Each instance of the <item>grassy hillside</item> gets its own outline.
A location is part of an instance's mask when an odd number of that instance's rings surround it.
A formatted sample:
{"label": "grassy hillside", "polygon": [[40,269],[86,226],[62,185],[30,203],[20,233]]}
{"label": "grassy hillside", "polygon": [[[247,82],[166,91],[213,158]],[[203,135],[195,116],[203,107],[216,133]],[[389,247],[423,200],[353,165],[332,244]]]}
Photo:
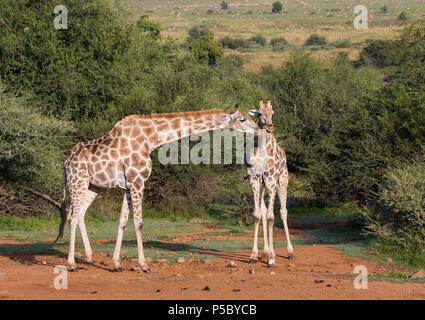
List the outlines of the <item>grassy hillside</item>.
{"label": "grassy hillside", "polygon": [[[327,38],[328,42],[333,42],[344,39],[350,39],[352,44],[349,48],[315,48],[313,55],[323,57],[329,57],[333,51],[341,51],[348,52],[351,59],[358,59],[360,48],[367,39],[391,39],[396,35],[404,21],[399,21],[398,17],[401,12],[405,12],[409,20],[415,20],[425,15],[425,2],[418,0],[408,0],[402,1],[390,0],[381,2],[372,0],[358,1],[343,0],[339,1],[331,1],[317,0],[305,1],[291,0],[281,1],[283,5],[283,11],[277,15],[272,13],[272,1],[258,1],[254,0],[240,1],[227,1],[229,8],[224,10],[220,8],[221,0],[180,0],[176,1],[152,0],[143,1],[137,0],[125,0],[137,16],[143,13],[150,15],[153,20],[161,22],[163,28],[162,35],[184,40],[190,27],[196,24],[204,24],[208,26],[218,39],[226,36],[243,38],[247,39],[256,34],[260,34],[269,40],[276,37],[284,37],[291,45],[302,46],[311,33],[317,33]],[[237,52],[247,60],[244,67],[246,71],[257,72],[261,70],[261,66],[270,64],[276,67],[281,64],[282,60],[287,58],[292,48],[285,50],[273,51],[271,46],[266,46]],[[365,5],[369,12],[369,30],[355,30],[353,26],[354,14],[354,8],[358,5]],[[233,54],[235,50],[226,50],[226,54]],[[386,5],[386,11],[382,8]]]}

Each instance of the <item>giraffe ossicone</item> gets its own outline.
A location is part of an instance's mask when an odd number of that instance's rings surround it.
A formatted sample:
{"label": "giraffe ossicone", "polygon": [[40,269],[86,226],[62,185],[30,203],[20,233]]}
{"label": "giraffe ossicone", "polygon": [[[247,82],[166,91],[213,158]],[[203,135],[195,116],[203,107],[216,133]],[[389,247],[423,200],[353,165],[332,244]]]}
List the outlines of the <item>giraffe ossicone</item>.
{"label": "giraffe ossicone", "polygon": [[[87,262],[92,262],[92,252],[87,233],[84,220],[86,211],[96,198],[98,188],[104,189],[119,188],[125,190],[121,211],[116,244],[113,256],[113,271],[122,272],[120,261],[120,253],[124,231],[127,225],[129,216],[129,206],[132,204],[138,249],[138,261],[144,272],[151,272],[144,256],[142,236],[143,219],[142,214],[142,203],[145,184],[152,172],[151,152],[162,145],[172,142],[191,135],[218,129],[233,129],[238,131],[256,134],[258,127],[256,123],[249,119],[248,115],[240,112],[237,107],[233,112],[221,110],[211,110],[194,112],[161,114],[155,114],[148,116],[135,115],[127,117],[116,124],[108,134],[98,139],[76,145],[64,163],[64,197],[61,212],[61,223],[57,240],[62,238],[65,225],[68,219],[70,226],[70,239],[68,261],[72,272],[78,270],[75,260],[75,240],[77,225],[80,229],[85,249]],[[70,197],[71,206],[67,214],[65,203],[67,191]]]}

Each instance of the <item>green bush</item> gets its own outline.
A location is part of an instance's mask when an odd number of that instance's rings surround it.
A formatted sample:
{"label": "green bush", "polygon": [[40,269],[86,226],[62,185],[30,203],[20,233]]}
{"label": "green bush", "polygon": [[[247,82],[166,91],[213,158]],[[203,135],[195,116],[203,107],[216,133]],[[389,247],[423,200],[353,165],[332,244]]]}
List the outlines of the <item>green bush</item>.
{"label": "green bush", "polygon": [[275,13],[279,13],[283,10],[283,6],[281,2],[279,1],[272,3],[272,12]]}
{"label": "green bush", "polygon": [[4,93],[0,86],[0,176],[4,179],[15,182],[24,181],[28,184],[34,183],[48,185],[53,181],[57,182],[62,176],[61,172],[65,158],[63,152],[72,145],[72,139],[70,137],[74,131],[72,125],[66,122],[53,119],[42,116],[39,112],[28,104],[26,98],[18,98]]}
{"label": "green bush", "polygon": [[248,48],[250,47],[250,43],[249,40],[240,38],[231,38],[227,36],[220,40],[221,45],[222,43],[223,48],[226,48],[235,50],[241,48]]}
{"label": "green bush", "polygon": [[[54,16],[52,12],[58,1],[49,0],[40,2],[16,1],[0,1],[0,14],[2,18],[2,26],[0,30],[0,74],[8,91],[17,91],[29,90],[34,92],[36,97],[42,102],[43,114],[74,120],[85,120],[103,113],[112,105],[120,106],[122,96],[126,96],[138,80],[160,61],[165,61],[165,53],[167,46],[159,43],[152,34],[157,35],[157,25],[153,23],[149,24],[147,18],[143,17],[136,22],[129,19],[127,11],[116,3],[99,0],[67,0],[60,3],[68,8],[69,21],[67,30],[56,30],[53,26]],[[141,27],[144,31],[149,27],[150,33],[140,32]]]}
{"label": "green bush", "polygon": [[238,68],[242,68],[244,64],[244,58],[243,56],[232,54],[234,55],[229,55],[226,57],[234,66]]}
{"label": "green bush", "polygon": [[363,49],[360,55],[360,60],[361,64],[366,65],[370,64],[381,68],[390,66],[394,64],[395,57],[397,53],[397,44],[392,40],[368,40],[366,45]]}
{"label": "green bush", "polygon": [[401,12],[397,18],[397,20],[404,21],[408,20],[408,17],[406,13],[405,12]]}
{"label": "green bush", "polygon": [[267,43],[267,39],[263,36],[260,34],[258,34],[253,36],[248,40],[253,43],[261,46],[265,46]]}
{"label": "green bush", "polygon": [[142,14],[139,18],[136,23],[137,27],[144,31],[145,32],[149,33],[154,39],[158,39],[160,36],[161,29],[161,25],[157,22],[156,22],[149,20],[149,16],[146,14]]}
{"label": "green bush", "polygon": [[271,39],[270,44],[273,47],[277,47],[287,45],[288,43],[286,39],[282,37],[277,37],[279,38],[275,38]]}
{"label": "green bush", "polygon": [[312,46],[316,45],[321,46],[319,45],[324,45],[327,43],[326,38],[317,34],[313,34],[306,40],[305,45],[308,46]]}
{"label": "green bush", "polygon": [[206,63],[210,65],[214,65],[222,58],[224,54],[222,49],[222,45],[218,42],[214,40],[214,35],[207,28],[200,26],[193,26],[189,31],[189,36],[186,42],[188,48],[191,52],[193,56],[197,61],[202,63]]}
{"label": "green bush", "polygon": [[409,252],[413,256],[425,249],[425,160],[422,158],[403,165],[396,166],[388,170],[379,186],[376,198],[376,202],[363,210],[362,214],[367,232],[375,236],[380,240],[400,250]]}
{"label": "green bush", "polygon": [[67,153],[73,147],[75,130],[72,124],[43,116],[37,109],[33,107],[27,98],[19,97],[4,93],[0,86],[0,215],[33,216],[47,217],[55,207],[40,197],[28,191],[27,187],[44,193],[55,199],[60,199],[62,191],[63,175],[63,166]]}
{"label": "green bush", "polygon": [[353,44],[351,40],[352,39],[343,39],[332,42],[331,41],[330,45],[337,48],[350,48],[354,45]]}
{"label": "green bush", "polygon": [[284,147],[288,157],[288,164],[293,171],[304,172],[308,175],[318,204],[336,206],[348,201],[352,201],[362,198],[362,193],[375,183],[376,164],[382,165],[382,155],[386,147],[377,137],[379,130],[376,120],[361,101],[366,91],[377,89],[382,86],[379,73],[371,69],[355,69],[345,54],[338,55],[328,64],[306,55],[293,55],[281,68],[274,70],[270,68],[264,69],[262,75],[264,85],[268,87],[275,110],[274,123],[276,127],[275,135]]}

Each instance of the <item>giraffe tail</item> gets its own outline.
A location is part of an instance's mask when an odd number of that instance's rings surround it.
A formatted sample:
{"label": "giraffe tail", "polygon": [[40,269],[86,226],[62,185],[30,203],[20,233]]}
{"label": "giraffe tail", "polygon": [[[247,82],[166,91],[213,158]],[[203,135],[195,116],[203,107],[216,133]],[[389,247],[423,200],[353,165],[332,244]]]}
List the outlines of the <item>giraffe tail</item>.
{"label": "giraffe tail", "polygon": [[60,210],[60,214],[61,220],[59,228],[59,233],[57,238],[54,243],[55,244],[56,243],[63,238],[64,230],[66,223],[67,219],[66,202],[66,191],[67,177],[66,168],[64,168],[64,184],[63,195],[63,199]]}

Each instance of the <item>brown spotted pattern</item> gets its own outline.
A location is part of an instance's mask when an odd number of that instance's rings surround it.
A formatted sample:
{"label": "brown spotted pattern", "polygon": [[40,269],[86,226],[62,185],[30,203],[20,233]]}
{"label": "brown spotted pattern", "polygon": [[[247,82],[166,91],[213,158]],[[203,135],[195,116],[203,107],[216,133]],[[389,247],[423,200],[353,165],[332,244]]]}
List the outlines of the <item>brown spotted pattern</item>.
{"label": "brown spotted pattern", "polygon": [[144,271],[148,271],[149,267],[146,263],[143,251],[142,232],[143,221],[142,216],[142,203],[145,184],[152,172],[151,152],[162,145],[198,133],[219,129],[233,129],[244,132],[256,133],[258,129],[257,124],[250,120],[247,115],[237,111],[229,112],[221,110],[210,110],[197,112],[161,114],[146,116],[132,115],[117,123],[110,133],[98,139],[89,142],[76,144],[65,163],[65,183],[71,199],[71,207],[68,214],[68,219],[70,223],[70,246],[68,260],[71,270],[77,270],[74,256],[76,227],[80,228],[88,262],[92,262],[92,253],[84,222],[85,212],[97,196],[96,189],[101,188],[120,188],[126,191],[124,196],[115,250],[113,258],[114,270],[121,271],[119,255],[124,231],[128,222],[129,210],[129,205],[132,204],[138,248],[138,261]]}
{"label": "brown spotted pattern", "polygon": [[[289,258],[294,258],[293,247],[292,247],[287,224],[287,211],[286,207],[287,199],[287,189],[289,178],[286,155],[282,148],[278,145],[273,134],[273,125],[272,120],[273,110],[270,100],[266,105],[260,100],[260,110],[252,110],[250,114],[258,118],[259,132],[256,138],[257,143],[253,151],[247,159],[246,163],[248,175],[254,197],[255,208],[254,209],[254,244],[251,259],[251,263],[257,261],[258,253],[258,232],[260,221],[262,218],[264,239],[264,254],[270,265],[275,264],[275,255],[273,246],[274,201],[277,193],[281,206],[281,216],[284,226],[287,243],[287,247]],[[267,188],[269,199],[267,208],[264,199],[265,188]]]}

